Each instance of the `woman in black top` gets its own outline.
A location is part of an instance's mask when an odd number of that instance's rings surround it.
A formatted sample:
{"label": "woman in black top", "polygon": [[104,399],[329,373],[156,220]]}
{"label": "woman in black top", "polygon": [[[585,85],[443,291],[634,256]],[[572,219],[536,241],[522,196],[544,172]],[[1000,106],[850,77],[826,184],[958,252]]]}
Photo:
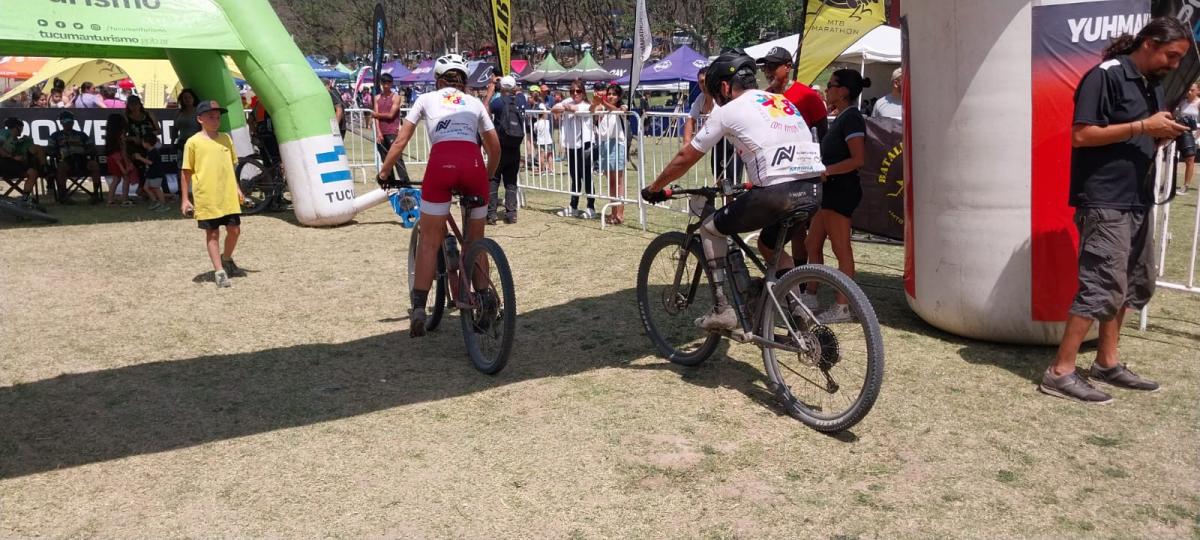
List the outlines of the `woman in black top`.
{"label": "woman in black top", "polygon": [[145,139],[150,139],[157,140],[160,130],[158,123],[155,119],[145,108],[140,97],[136,96],[130,96],[127,100],[126,104],[125,115],[128,128],[128,135],[140,140]]}
{"label": "woman in black top", "polygon": [[[858,170],[865,162],[865,119],[855,105],[864,88],[870,87],[870,81],[854,69],[840,69],[832,74],[825,91],[825,99],[835,117],[821,143],[822,161],[826,167],[821,208],[813,217],[806,242],[809,263],[823,264],[823,249],[826,238],[830,240],[832,250],[838,261],[838,269],[851,278],[856,275],[851,240],[851,218],[862,197]],[[822,323],[849,321],[851,317],[844,298],[838,298],[838,303],[817,316]]]}

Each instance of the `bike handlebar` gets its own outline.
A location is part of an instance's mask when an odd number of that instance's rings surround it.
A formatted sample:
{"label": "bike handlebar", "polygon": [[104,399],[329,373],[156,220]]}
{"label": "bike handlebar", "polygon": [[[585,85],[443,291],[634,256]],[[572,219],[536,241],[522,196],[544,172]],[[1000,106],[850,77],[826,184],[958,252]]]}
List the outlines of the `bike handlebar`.
{"label": "bike handlebar", "polygon": [[715,197],[722,194],[733,195],[752,189],[753,185],[749,182],[745,182],[739,186],[734,187],[730,193],[725,193],[724,189],[720,187],[709,187],[686,189],[680,189],[676,186],[668,187],[663,190],[664,195],[668,198],[673,198],[676,196],[699,195],[707,197]]}

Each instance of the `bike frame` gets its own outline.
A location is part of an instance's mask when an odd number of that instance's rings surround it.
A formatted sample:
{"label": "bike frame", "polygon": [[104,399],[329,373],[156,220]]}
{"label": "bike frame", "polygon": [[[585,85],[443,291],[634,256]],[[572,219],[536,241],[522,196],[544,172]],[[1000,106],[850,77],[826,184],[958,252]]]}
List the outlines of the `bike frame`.
{"label": "bike frame", "polygon": [[[796,347],[780,343],[755,335],[752,326],[762,321],[751,319],[751,315],[763,313],[768,297],[787,325],[790,336],[798,337],[798,333],[786,316],[786,311],[775,301],[773,292],[778,279],[774,274],[788,238],[787,234],[798,219],[788,218],[780,222],[781,232],[774,247],[774,258],[767,264],[754,253],[739,234],[727,235],[734,243],[733,249],[741,250],[744,259],[749,258],[763,275],[764,285],[757,299],[753,299],[753,311],[746,311],[747,304],[734,282],[731,266],[727,257],[722,266],[731,294],[731,299],[742,328],[742,335],[762,347],[769,347],[794,352],[809,352],[803,340],[796,340],[802,346]],[[702,242],[698,231],[708,217],[716,212],[715,197],[722,193],[722,189],[713,187],[687,190],[672,190],[672,194],[678,194],[704,197],[705,203],[699,219],[685,227],[685,246],[690,246],[693,241]],[[689,304],[693,302],[704,267],[698,265],[686,298]],[[675,283],[681,283],[690,249],[685,248],[676,270]],[[797,302],[804,311],[809,320],[815,320],[815,315],[801,302]],[[703,266],[708,264],[707,257],[700,261]],[[733,195],[743,192],[739,189]]]}

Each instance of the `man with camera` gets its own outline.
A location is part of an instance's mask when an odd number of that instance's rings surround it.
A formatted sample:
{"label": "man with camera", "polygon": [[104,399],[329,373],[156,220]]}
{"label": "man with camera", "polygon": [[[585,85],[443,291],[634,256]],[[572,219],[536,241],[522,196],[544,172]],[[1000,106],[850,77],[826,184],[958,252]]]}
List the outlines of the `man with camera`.
{"label": "man with camera", "polygon": [[[1103,61],[1084,75],[1075,92],[1069,204],[1074,207],[1080,243],[1077,293],[1070,308],[1065,330],[1057,355],[1045,373],[1039,388],[1043,393],[1088,403],[1108,403],[1114,398],[1089,384],[1096,381],[1112,387],[1152,392],[1159,389],[1159,384],[1134,373],[1121,361],[1118,351],[1119,336],[1126,309],[1141,310],[1149,301],[1156,285],[1148,210],[1154,202],[1154,160],[1157,148],[1188,130],[1171,118],[1160,80],[1178,67],[1182,57],[1194,48],[1191,31],[1173,17],[1154,18],[1136,35],[1119,36],[1104,52]],[[1098,351],[1086,378],[1076,373],[1076,355],[1094,320],[1100,323]]]}
{"label": "man with camera", "polygon": [[[500,142],[500,163],[495,176],[490,179],[490,196],[488,205],[487,224],[492,225],[497,222],[497,212],[500,184],[503,183],[505,190],[505,223],[516,224],[518,210],[517,179],[521,162],[521,149],[527,129],[524,112],[529,106],[526,97],[517,93],[517,82],[513,76],[500,76],[500,71],[494,67],[493,75],[484,102],[490,111]],[[496,94],[497,84],[501,93]]]}

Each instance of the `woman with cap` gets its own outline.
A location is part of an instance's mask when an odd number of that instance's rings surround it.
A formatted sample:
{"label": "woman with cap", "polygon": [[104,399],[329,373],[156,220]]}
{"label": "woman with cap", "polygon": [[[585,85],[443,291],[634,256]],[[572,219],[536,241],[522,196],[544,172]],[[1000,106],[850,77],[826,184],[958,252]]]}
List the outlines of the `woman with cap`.
{"label": "woman with cap", "polygon": [[[825,239],[829,239],[840,270],[852,279],[856,274],[851,239],[851,218],[863,195],[858,170],[865,162],[865,119],[854,104],[864,89],[870,87],[871,81],[852,69],[840,69],[833,73],[825,90],[826,100],[835,117],[821,143],[821,157],[826,169],[821,207],[813,217],[806,242],[809,264],[820,264],[824,263],[823,250]],[[852,318],[845,298],[838,298],[838,302],[816,317],[824,324],[848,321]],[[810,288],[802,298],[808,305],[815,305],[815,291]]]}

